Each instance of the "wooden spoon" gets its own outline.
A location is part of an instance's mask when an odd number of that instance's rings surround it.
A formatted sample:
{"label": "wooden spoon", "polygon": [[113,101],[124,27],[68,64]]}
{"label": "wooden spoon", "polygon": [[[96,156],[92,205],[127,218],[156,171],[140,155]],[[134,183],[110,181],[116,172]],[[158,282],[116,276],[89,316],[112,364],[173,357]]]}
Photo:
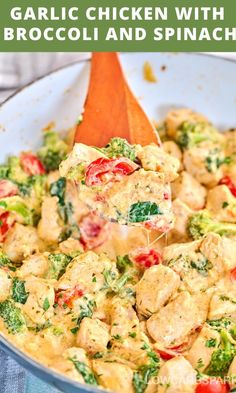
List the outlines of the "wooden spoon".
{"label": "wooden spoon", "polygon": [[126,138],[130,143],[135,144],[147,145],[153,142],[160,145],[160,139],[154,127],[151,123],[131,91],[124,76],[118,56],[116,52],[101,52],[92,54],[91,73],[89,87],[84,109],[83,121],[76,127],[75,137],[75,141],[89,145],[101,147],[105,146],[112,137],[117,137]]}

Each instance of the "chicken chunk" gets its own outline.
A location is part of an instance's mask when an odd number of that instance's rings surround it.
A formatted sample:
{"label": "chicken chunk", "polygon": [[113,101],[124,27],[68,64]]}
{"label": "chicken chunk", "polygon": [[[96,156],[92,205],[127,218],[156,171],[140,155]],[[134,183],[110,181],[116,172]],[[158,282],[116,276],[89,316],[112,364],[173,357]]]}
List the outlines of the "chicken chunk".
{"label": "chicken chunk", "polygon": [[57,243],[63,228],[58,211],[58,197],[52,197],[46,196],[43,201],[41,212],[42,216],[40,221],[38,225],[38,233],[40,238],[49,243]]}
{"label": "chicken chunk", "polygon": [[98,377],[99,383],[105,388],[117,393],[133,393],[133,386],[132,382],[133,378],[133,371],[127,366],[122,364],[116,363],[108,363],[104,361],[98,360],[93,360],[92,365],[95,372]]}
{"label": "chicken chunk", "polygon": [[[222,258],[223,253],[221,237],[219,235],[208,233],[199,244],[197,241],[175,245],[174,244],[166,248],[164,252],[164,257],[165,263],[180,275],[182,282],[181,288],[185,289],[193,293],[208,289],[210,287],[222,277],[225,271],[224,262]],[[177,256],[177,251],[179,252]]]}
{"label": "chicken chunk", "polygon": [[43,245],[37,234],[37,230],[33,227],[29,226],[25,226],[18,223],[16,223],[12,229],[10,229],[3,245],[3,250],[13,262],[20,262],[28,256],[36,252],[39,252],[43,247]]}
{"label": "chicken chunk", "polygon": [[226,270],[229,271],[236,267],[236,262],[235,258],[236,252],[236,239],[233,239],[225,237],[221,237],[222,245],[222,250],[223,252],[222,259]]}
{"label": "chicken chunk", "polygon": [[100,151],[99,150],[89,146],[80,143],[76,143],[73,148],[68,158],[67,159],[62,161],[59,168],[61,176],[66,177],[72,168],[76,167],[79,163],[83,162],[89,164],[99,158],[105,158],[106,156]]}
{"label": "chicken chunk", "polygon": [[178,176],[177,171],[178,173],[179,167],[179,162],[176,158],[171,156],[163,151],[163,149],[159,147],[155,144],[151,144],[143,147],[138,146],[137,151],[138,149],[137,156],[140,160],[144,169],[148,171],[148,170],[160,172],[164,174],[166,181],[171,181],[175,180]]}
{"label": "chicken chunk", "polygon": [[76,239],[72,238],[69,238],[59,244],[59,248],[62,253],[68,254],[72,252],[77,251],[83,252],[84,250],[82,245],[80,241]]}
{"label": "chicken chunk", "polygon": [[120,336],[123,338],[128,337],[130,333],[137,333],[139,330],[139,320],[130,302],[126,300],[121,300],[118,296],[112,299],[109,307],[109,311],[111,328],[111,336]]}
{"label": "chicken chunk", "polygon": [[140,203],[153,203],[158,206],[158,210],[160,210],[161,214],[156,213],[148,217],[154,228],[162,230],[162,228],[167,226],[170,227],[173,222],[173,215],[171,208],[170,188],[168,183],[166,183],[164,174],[156,172],[141,169],[134,172],[128,176],[124,176],[119,182],[111,182],[101,190],[95,192],[95,190],[82,184],[80,187],[80,198],[91,207],[95,207],[97,213],[110,221],[116,221],[123,224],[142,226],[147,219],[140,217],[132,217],[130,210],[132,206],[136,207]]}
{"label": "chicken chunk", "polygon": [[224,185],[219,185],[210,190],[209,191],[207,199],[207,203],[206,207],[209,211],[217,220],[221,221],[225,221],[229,222],[236,223],[236,199],[231,193],[228,187]]}
{"label": "chicken chunk", "polygon": [[142,278],[136,286],[136,302],[137,308],[139,313],[147,317],[155,313],[163,306],[164,306],[169,299],[175,292],[178,288],[180,284],[180,277],[172,270],[166,266],[160,264],[160,265],[152,267],[146,270]]}
{"label": "chicken chunk", "polygon": [[22,307],[23,311],[33,323],[38,324],[44,324],[53,314],[53,307],[55,299],[55,295],[53,286],[49,284],[48,280],[44,280],[31,276],[33,277],[28,277],[25,281],[25,291],[29,294],[26,303]]}
{"label": "chicken chunk", "polygon": [[158,393],[195,393],[196,379],[197,373],[188,361],[182,356],[178,356],[166,362],[161,368],[158,377],[159,384],[158,387]]}
{"label": "chicken chunk", "polygon": [[192,209],[195,210],[199,210],[204,208],[206,196],[206,190],[192,175],[185,171],[183,171],[175,181],[171,185],[173,199],[178,198]]}
{"label": "chicken chunk", "polygon": [[86,292],[92,292],[99,291],[104,285],[104,274],[103,276],[104,269],[114,269],[116,272],[115,264],[112,263],[106,256],[102,255],[100,256],[91,251],[80,255],[72,260],[67,267],[66,271],[63,275],[58,282],[58,288],[66,290],[66,289],[73,288],[78,284],[82,284],[86,288]]}
{"label": "chicken chunk", "polygon": [[204,116],[203,115],[196,112],[194,112],[190,109],[183,108],[181,109],[176,109],[168,113],[166,119],[166,123],[167,135],[171,138],[175,139],[178,128],[180,127],[183,122],[188,121],[195,123],[196,122],[207,122],[208,124],[208,119]]}
{"label": "chicken chunk", "polygon": [[179,199],[178,198],[173,201],[172,206],[173,211],[175,218],[174,226],[168,234],[168,238],[169,242],[184,241],[189,240],[189,236],[187,228],[188,222],[190,217],[193,215],[194,211],[187,205]]}
{"label": "chicken chunk", "polygon": [[210,304],[210,308],[208,318],[211,319],[219,319],[222,317],[228,317],[226,316],[236,317],[236,291],[233,285],[231,289],[223,290],[218,290],[212,297]]}
{"label": "chicken chunk", "polygon": [[219,180],[223,177],[223,171],[222,167],[217,164],[220,160],[224,160],[224,152],[222,151],[217,152],[213,144],[212,149],[203,147],[194,147],[190,149],[184,151],[184,157],[183,159],[185,170],[190,174],[200,183],[208,187],[213,187],[218,184]]}
{"label": "chicken chunk", "polygon": [[83,383],[84,383],[84,379],[80,372],[77,370],[72,360],[78,361],[85,365],[85,367],[90,367],[90,364],[88,358],[87,358],[85,350],[81,348],[72,347],[63,352],[63,358],[59,358],[54,364],[54,368],[62,373],[68,377],[78,382]]}
{"label": "chicken chunk", "polygon": [[187,359],[192,365],[195,369],[198,368],[199,363],[199,359],[201,359],[201,364],[204,366],[200,368],[201,373],[206,369],[210,362],[212,354],[218,346],[220,342],[220,335],[217,331],[212,329],[207,326],[204,326],[199,334],[197,338],[194,342],[191,348],[188,352],[186,356]]}
{"label": "chicken chunk", "polygon": [[10,289],[11,287],[12,281],[7,271],[4,270],[0,268],[0,302],[1,302],[5,301],[8,297],[10,293]]}
{"label": "chicken chunk", "polygon": [[130,337],[123,340],[119,340],[115,339],[113,340],[112,349],[112,353],[121,359],[125,359],[128,362],[132,363],[134,368],[139,367],[149,363],[149,359],[145,345],[145,343],[148,341],[144,334],[141,336],[144,336],[146,340],[145,342],[140,340],[135,337]]}
{"label": "chicken chunk", "polygon": [[165,141],[162,146],[164,151],[168,154],[176,158],[179,162],[180,163],[179,170],[183,170],[182,157],[183,159],[182,153],[178,145],[173,141]]}
{"label": "chicken chunk", "polygon": [[190,333],[196,329],[201,322],[198,314],[199,310],[195,299],[187,292],[181,292],[177,297],[150,318],[147,322],[147,328],[150,335],[160,346],[166,348],[182,344]]}
{"label": "chicken chunk", "polygon": [[28,258],[24,260],[22,265],[19,269],[17,273],[19,277],[25,277],[30,275],[34,275],[34,276],[43,278],[45,275],[49,267],[49,263],[46,255],[44,254],[35,254],[28,257]]}
{"label": "chicken chunk", "polygon": [[88,353],[93,354],[97,352],[101,352],[106,351],[108,342],[110,340],[109,329],[107,325],[98,319],[84,318],[81,323],[78,333],[77,332],[76,342],[78,346],[86,350]]}

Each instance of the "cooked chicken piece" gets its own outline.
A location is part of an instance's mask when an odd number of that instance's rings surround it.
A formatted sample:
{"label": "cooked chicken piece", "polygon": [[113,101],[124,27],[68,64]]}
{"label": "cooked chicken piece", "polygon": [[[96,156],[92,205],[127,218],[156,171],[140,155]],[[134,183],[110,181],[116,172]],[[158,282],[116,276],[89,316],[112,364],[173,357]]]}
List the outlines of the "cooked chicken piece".
{"label": "cooked chicken piece", "polygon": [[16,223],[13,228],[10,229],[7,236],[5,241],[3,244],[3,250],[7,255],[13,262],[20,262],[28,256],[34,253],[41,251],[43,247],[43,245],[37,234],[37,230],[33,227],[29,226],[25,226],[18,223]]}
{"label": "cooked chicken piece", "polygon": [[219,185],[209,191],[207,198],[207,203],[206,207],[210,212],[217,220],[236,223],[236,198],[232,194],[227,186],[223,185]]}
{"label": "cooked chicken piece", "polygon": [[89,210],[85,203],[82,202],[78,197],[78,189],[74,182],[70,181],[67,180],[66,184],[66,188],[65,201],[72,204],[73,208],[72,216],[71,220],[74,220],[75,223],[77,223],[85,216],[89,213]]}
{"label": "cooked chicken piece", "polygon": [[69,173],[70,169],[75,167],[80,163],[90,164],[93,160],[94,161],[99,158],[106,157],[104,154],[97,149],[94,148],[80,143],[76,143],[73,148],[68,158],[67,159],[62,161],[60,165],[59,172],[60,170],[60,175],[64,177]]}
{"label": "cooked chicken piece", "polygon": [[224,170],[224,174],[230,177],[230,178],[234,185],[236,185],[236,166],[234,161],[231,165],[229,165],[225,166]]}
{"label": "cooked chicken piece", "polygon": [[57,242],[63,229],[60,217],[58,211],[58,197],[50,197],[48,196],[44,198],[42,205],[41,214],[42,214],[41,219],[38,225],[38,233],[40,238],[49,243],[53,243]]}
{"label": "cooked chicken piece", "polygon": [[25,277],[30,275],[34,275],[34,276],[43,278],[45,275],[49,267],[49,263],[47,257],[47,253],[43,253],[45,254],[35,254],[30,256],[26,259],[24,260],[22,265],[17,272],[18,277]]}
{"label": "cooked chicken piece", "polygon": [[169,360],[162,366],[158,375],[158,379],[159,383],[157,393],[195,393],[196,379],[197,373],[188,361],[182,356],[178,356],[170,360]]}
{"label": "cooked chicken piece", "polygon": [[25,279],[25,287],[26,293],[29,293],[26,303],[22,306],[22,310],[34,324],[44,324],[49,318],[53,316],[54,310],[53,312],[53,307],[55,299],[55,294],[53,286],[48,282],[50,281],[37,278],[32,276]]}
{"label": "cooked chicken piece", "polygon": [[81,323],[78,333],[77,332],[76,342],[78,346],[86,350],[89,354],[93,354],[99,352],[106,351],[108,342],[110,340],[109,329],[107,325],[98,319],[84,318]]}
{"label": "cooked chicken piece", "polygon": [[70,359],[75,359],[73,360],[81,362],[84,364],[88,367],[90,367],[90,364],[85,352],[82,348],[71,347],[66,350],[63,354],[63,359],[59,357],[58,361],[55,362],[54,367],[57,370],[61,372],[68,377],[71,378],[76,381],[82,383],[84,383],[84,379],[80,373],[76,368],[72,360]]}
{"label": "cooked chicken piece", "polygon": [[177,297],[150,318],[147,322],[147,328],[150,335],[161,347],[167,348],[182,344],[190,333],[196,329],[202,322],[202,317],[199,316],[199,309],[195,299],[187,292],[181,292]]}
{"label": "cooked chicken piece", "polygon": [[98,378],[99,383],[105,388],[117,393],[133,393],[133,386],[132,382],[133,376],[133,371],[129,367],[122,364],[116,363],[108,363],[104,361],[98,360],[92,360],[92,366]]}
{"label": "cooked chicken piece", "polygon": [[63,289],[74,288],[77,284],[81,284],[86,288],[86,292],[92,292],[99,291],[104,285],[104,274],[103,276],[104,269],[112,270],[116,272],[115,264],[110,261],[104,254],[100,256],[91,251],[80,255],[72,260],[67,267],[66,271],[63,275],[58,282],[58,288]]}
{"label": "cooked chicken piece", "polygon": [[130,337],[123,340],[119,340],[115,339],[113,340],[112,349],[112,353],[113,353],[118,357],[134,364],[134,367],[139,366],[137,367],[142,366],[149,363],[150,360],[147,354],[147,350],[145,348],[145,344],[148,340],[147,337],[145,342],[140,340],[135,337]]}
{"label": "cooked chicken piece", "polygon": [[137,156],[140,160],[143,168],[148,171],[148,170],[160,172],[164,174],[165,180],[169,182],[174,180],[178,177],[177,173],[179,169],[179,160],[171,156],[163,151],[163,149],[159,147],[155,144],[151,144],[143,147],[139,146],[137,148]]}
{"label": "cooked chicken piece", "polygon": [[172,203],[172,208],[175,218],[174,226],[168,234],[168,243],[172,242],[171,243],[179,241],[184,241],[189,240],[188,230],[187,227],[190,216],[192,216],[194,212],[193,210],[189,208],[189,206],[184,203],[179,199],[175,199]]}
{"label": "cooked chicken piece", "polygon": [[12,282],[12,281],[7,271],[4,270],[0,268],[0,302],[2,302],[6,300],[10,294],[10,290]]}
{"label": "cooked chicken piece", "polygon": [[210,308],[208,318],[211,319],[219,319],[222,317],[228,317],[226,316],[236,317],[236,291],[233,284],[232,283],[232,287],[223,290],[219,289],[212,297],[210,304]]}
{"label": "cooked chicken piece", "polygon": [[231,388],[236,387],[236,356],[235,356],[231,364],[228,372],[228,376],[230,379],[230,384]]}
{"label": "cooked chicken piece", "polygon": [[236,262],[235,258],[236,252],[236,239],[233,239],[225,237],[221,237],[222,247],[222,249],[223,253],[222,258],[226,271],[231,270],[236,267]]}
{"label": "cooked chicken piece", "polygon": [[190,253],[196,252],[199,248],[201,243],[201,240],[197,240],[195,241],[194,241],[186,243],[181,243],[171,244],[171,245],[164,248],[163,255],[163,259],[168,261],[173,260],[177,258],[181,255],[186,256]]}
{"label": "cooked chicken piece", "polygon": [[130,333],[139,333],[139,320],[131,304],[128,300],[122,299],[118,297],[114,297],[110,304],[109,310],[111,329],[111,336],[119,336],[123,338],[128,337]]}
{"label": "cooked chicken piece", "polygon": [[207,193],[205,187],[202,186],[192,175],[185,171],[183,171],[175,181],[171,185],[173,199],[178,198],[192,209],[195,210],[199,210],[204,208],[206,196]]}
{"label": "cooked chicken piece", "polygon": [[173,141],[167,141],[162,144],[162,146],[163,150],[168,154],[169,154],[173,157],[174,157],[179,160],[180,166],[178,171],[183,170],[182,157],[183,159],[182,153],[178,145]]}
{"label": "cooked chicken piece", "polygon": [[60,177],[60,175],[59,170],[54,170],[56,171],[49,172],[48,176],[47,177],[47,185],[49,189],[51,185],[51,184],[57,181]]}
{"label": "cooked chicken piece", "polygon": [[188,352],[186,356],[187,360],[190,362],[195,369],[199,367],[199,359],[201,359],[202,366],[199,371],[203,372],[207,367],[210,363],[212,354],[218,346],[220,342],[220,335],[217,331],[212,329],[207,326],[204,326],[199,334],[197,338],[194,342],[191,348]]}
{"label": "cooked chicken piece", "polygon": [[[165,249],[164,256],[165,263],[180,275],[182,282],[182,288],[194,293],[207,289],[222,277],[225,271],[225,267],[222,258],[223,251],[222,248],[222,241],[219,235],[209,233],[209,234],[204,237],[201,243],[193,242],[181,244],[173,244]],[[176,255],[177,250],[180,252]],[[192,249],[198,246],[195,250]],[[174,251],[175,256],[172,255]]]}
{"label": "cooked chicken piece", "polygon": [[83,252],[84,250],[82,245],[80,241],[71,237],[67,239],[59,244],[59,248],[62,253],[68,254],[72,252],[78,251]]}
{"label": "cooked chicken piece", "polygon": [[218,184],[219,180],[223,177],[223,171],[222,166],[217,165],[218,160],[222,160],[225,158],[223,151],[221,151],[214,153],[213,152],[215,148],[213,144],[211,151],[210,146],[208,148],[202,147],[194,147],[188,150],[184,150],[184,156],[183,160],[185,169],[190,174],[200,183],[208,187],[213,187]]}
{"label": "cooked chicken piece", "polygon": [[[173,220],[173,215],[171,209],[170,187],[165,181],[165,177],[163,173],[160,173],[141,169],[128,176],[124,176],[119,182],[110,182],[102,191],[100,190],[96,192],[93,189],[83,185],[80,186],[80,199],[84,201],[89,206],[96,209],[97,212],[105,218],[109,219],[109,221],[117,221],[121,224],[130,224],[130,219],[129,214],[131,206],[136,203],[145,202],[151,202],[157,204],[162,214],[156,214],[151,217],[152,223],[155,223],[156,227],[161,229],[166,226],[171,227]],[[139,222],[135,222],[131,225],[143,225]]]}
{"label": "cooked chicken piece", "polygon": [[170,298],[176,291],[180,284],[180,277],[171,269],[161,264],[160,265],[152,267],[146,270],[142,278],[136,286],[136,303],[138,312],[144,316],[148,317],[157,312],[161,307],[165,305]]}
{"label": "cooked chicken piece", "polygon": [[196,122],[200,122],[209,123],[208,119],[204,116],[203,115],[186,108],[181,108],[183,109],[176,109],[172,111],[171,111],[167,114],[166,121],[167,135],[171,138],[175,139],[178,128],[182,125],[183,122],[188,121],[195,123]]}

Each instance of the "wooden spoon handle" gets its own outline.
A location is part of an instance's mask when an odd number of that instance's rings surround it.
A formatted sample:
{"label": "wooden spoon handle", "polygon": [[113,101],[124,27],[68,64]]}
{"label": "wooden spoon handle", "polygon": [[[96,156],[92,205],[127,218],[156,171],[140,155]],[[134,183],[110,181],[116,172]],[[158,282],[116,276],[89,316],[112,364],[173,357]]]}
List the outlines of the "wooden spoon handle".
{"label": "wooden spoon handle", "polygon": [[125,138],[131,143],[138,143],[145,145],[154,142],[159,144],[157,133],[139,104],[133,95],[126,81],[116,52],[101,52],[99,53],[93,53],[92,59],[89,89],[85,104],[85,110],[82,123],[77,126],[75,137],[75,142],[79,142],[95,146],[101,147],[106,145],[112,137],[118,137]]}

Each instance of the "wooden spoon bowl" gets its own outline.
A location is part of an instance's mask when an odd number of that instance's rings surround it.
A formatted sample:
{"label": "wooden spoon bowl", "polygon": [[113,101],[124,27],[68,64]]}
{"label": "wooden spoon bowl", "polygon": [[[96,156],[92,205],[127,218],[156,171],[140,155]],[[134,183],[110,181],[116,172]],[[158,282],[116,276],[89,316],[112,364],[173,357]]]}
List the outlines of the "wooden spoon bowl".
{"label": "wooden spoon bowl", "polygon": [[84,109],[83,120],[76,128],[75,137],[75,142],[78,142],[93,146],[103,147],[108,143],[111,138],[116,137],[126,138],[129,143],[145,145],[152,143],[156,143],[160,146],[160,139],[155,129],[130,89],[125,78],[118,56],[117,52],[101,52],[92,54],[91,71],[89,87]]}

